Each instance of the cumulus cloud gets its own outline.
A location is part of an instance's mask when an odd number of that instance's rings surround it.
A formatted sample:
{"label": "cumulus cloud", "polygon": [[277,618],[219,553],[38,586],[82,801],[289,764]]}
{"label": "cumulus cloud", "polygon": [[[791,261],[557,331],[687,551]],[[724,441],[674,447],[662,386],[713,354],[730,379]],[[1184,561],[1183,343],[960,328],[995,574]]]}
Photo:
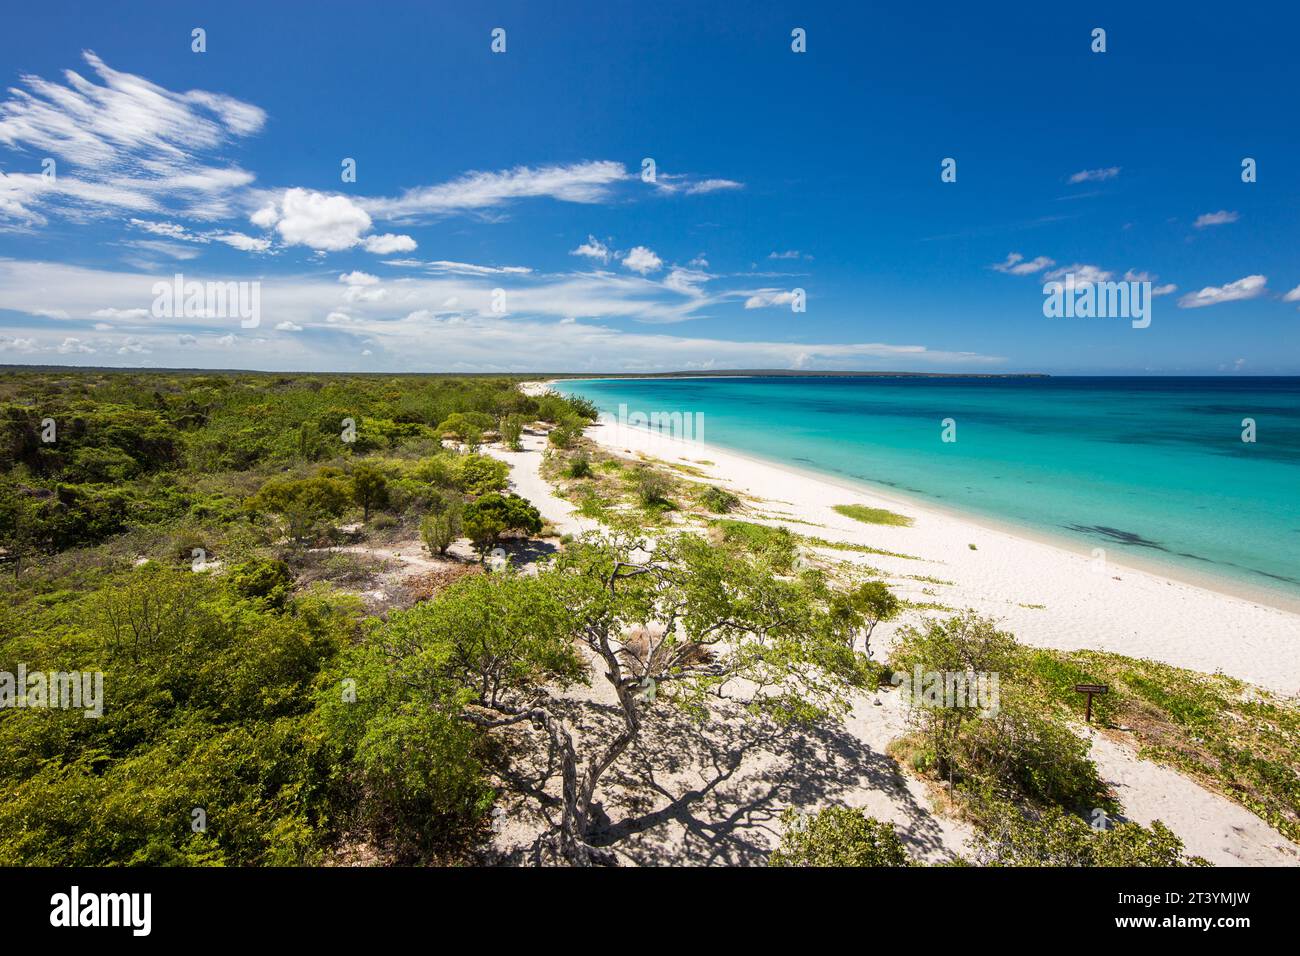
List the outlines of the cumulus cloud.
{"label": "cumulus cloud", "polygon": [[66,337],[56,350],[59,354],[93,354],[96,350],[79,339],[75,337]]}
{"label": "cumulus cloud", "polygon": [[417,248],[417,244],[413,238],[407,235],[390,234],[374,235],[366,237],[362,240],[362,244],[366,251],[376,254],[385,255],[400,252],[410,252]]}
{"label": "cumulus cloud", "polygon": [[1292,302],[1300,301],[1300,286],[1298,286],[1288,292],[1283,297],[1283,301]]}
{"label": "cumulus cloud", "polygon": [[632,248],[622,260],[623,267],[643,275],[656,271],[662,268],[663,263],[660,257],[646,246],[637,246]]}
{"label": "cumulus cloud", "polygon": [[284,321],[279,323],[275,327],[276,331],[298,332],[303,331],[303,327],[291,321]]}
{"label": "cumulus cloud", "polygon": [[1262,275],[1250,275],[1220,287],[1207,286],[1197,292],[1185,294],[1178,303],[1181,308],[1195,308],[1255,298],[1266,292],[1266,277]]}
{"label": "cumulus cloud", "polygon": [[1221,210],[1216,212],[1202,214],[1195,219],[1194,226],[1198,229],[1216,225],[1229,224],[1238,221],[1239,217],[1238,213],[1234,211]]}
{"label": "cumulus cloud", "polygon": [[10,338],[4,338],[0,337],[0,352],[10,351],[22,354],[30,354],[39,350],[35,338],[22,338],[18,337]]}
{"label": "cumulus cloud", "polygon": [[581,256],[597,260],[603,263],[608,263],[611,257],[611,250],[602,242],[589,234],[587,241],[570,251],[570,255]]}
{"label": "cumulus cloud", "polygon": [[367,213],[345,196],[327,194],[301,188],[292,188],[285,191],[281,200],[275,230],[287,245],[302,245],[320,251],[341,251],[359,244],[362,233],[370,229],[372,221]]}

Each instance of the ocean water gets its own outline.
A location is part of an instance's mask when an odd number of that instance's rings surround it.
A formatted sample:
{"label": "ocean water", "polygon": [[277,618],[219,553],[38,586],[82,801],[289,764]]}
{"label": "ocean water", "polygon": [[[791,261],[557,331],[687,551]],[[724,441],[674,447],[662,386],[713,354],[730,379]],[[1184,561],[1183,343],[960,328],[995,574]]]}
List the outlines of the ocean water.
{"label": "ocean water", "polygon": [[[750,378],[572,380],[558,383],[561,391],[588,397],[604,412],[702,414],[703,442],[877,488],[950,509],[1062,538],[1087,550],[1101,546],[1114,561],[1127,558],[1205,583],[1216,581],[1293,608],[1300,599],[1300,378],[903,378]],[[1243,418],[1255,421],[1256,442],[1243,442]],[[945,418],[955,421],[956,442],[941,441]]]}

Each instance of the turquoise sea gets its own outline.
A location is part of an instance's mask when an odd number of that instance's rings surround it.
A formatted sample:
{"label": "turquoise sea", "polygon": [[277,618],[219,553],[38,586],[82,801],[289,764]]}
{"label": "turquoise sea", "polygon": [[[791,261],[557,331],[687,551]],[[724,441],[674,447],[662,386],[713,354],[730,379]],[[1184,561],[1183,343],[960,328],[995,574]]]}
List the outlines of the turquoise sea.
{"label": "turquoise sea", "polygon": [[[1292,608],[1300,599],[1300,378],[1224,377],[1172,378],[1020,378],[776,377],[570,380],[558,383],[559,390],[587,397],[612,416],[625,404],[629,413],[703,413],[703,441],[719,447],[866,485],[1001,523],[1068,539],[1085,550],[1102,546],[1113,559],[1141,562],[1202,583],[1208,578]],[[941,441],[945,418],[955,421],[956,442]],[[1255,442],[1243,442],[1243,418],[1255,420]]]}

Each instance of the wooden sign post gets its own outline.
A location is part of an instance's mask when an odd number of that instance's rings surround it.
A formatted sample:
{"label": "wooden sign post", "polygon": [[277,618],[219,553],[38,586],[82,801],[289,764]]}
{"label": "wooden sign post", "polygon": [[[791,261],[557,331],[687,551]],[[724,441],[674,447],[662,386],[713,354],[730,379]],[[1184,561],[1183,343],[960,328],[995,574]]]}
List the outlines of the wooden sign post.
{"label": "wooden sign post", "polygon": [[1086,695],[1086,722],[1091,723],[1091,718],[1092,700],[1094,695],[1107,694],[1109,689],[1107,685],[1093,684],[1079,684],[1074,686],[1075,691]]}

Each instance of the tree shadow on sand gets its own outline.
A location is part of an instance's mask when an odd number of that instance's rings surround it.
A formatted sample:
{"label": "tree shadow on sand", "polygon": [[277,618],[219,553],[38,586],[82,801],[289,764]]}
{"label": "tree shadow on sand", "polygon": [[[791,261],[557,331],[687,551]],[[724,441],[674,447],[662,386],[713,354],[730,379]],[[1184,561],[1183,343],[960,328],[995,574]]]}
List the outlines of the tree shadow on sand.
{"label": "tree shadow on sand", "polygon": [[[655,710],[647,722],[642,737],[605,776],[594,811],[593,845],[613,848],[627,861],[637,865],[762,865],[781,836],[781,812],[788,806],[809,810],[844,802],[848,795],[871,789],[889,795],[902,838],[915,855],[949,858],[938,822],[915,800],[895,762],[837,724],[797,729],[782,728],[726,704],[707,721],[698,723],[667,707]],[[537,823],[548,830],[559,823],[559,805],[545,785],[553,770],[541,752],[522,762],[518,748],[501,776],[519,803],[512,812],[538,813]],[[620,717],[616,707],[574,701],[574,711],[565,717],[589,741],[591,734],[611,735]],[[535,864],[553,862],[544,834],[529,847],[494,862]]]}

